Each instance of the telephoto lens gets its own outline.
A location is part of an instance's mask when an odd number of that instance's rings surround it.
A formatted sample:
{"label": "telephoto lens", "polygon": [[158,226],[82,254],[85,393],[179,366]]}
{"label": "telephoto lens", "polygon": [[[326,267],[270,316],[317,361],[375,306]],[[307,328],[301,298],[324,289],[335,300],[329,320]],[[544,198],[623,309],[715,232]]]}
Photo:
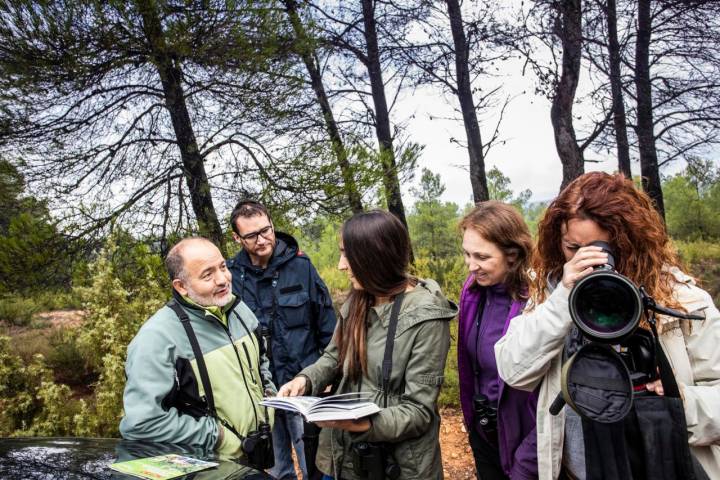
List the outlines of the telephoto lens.
{"label": "telephoto lens", "polygon": [[632,335],[639,323],[644,308],[642,296],[638,288],[626,277],[615,271],[615,260],[613,252],[607,243],[598,241],[590,244],[601,247],[608,255],[608,264],[596,267],[593,272],[577,282],[571,291],[569,299],[569,305],[571,317],[583,334],[592,340],[604,343],[618,343]]}

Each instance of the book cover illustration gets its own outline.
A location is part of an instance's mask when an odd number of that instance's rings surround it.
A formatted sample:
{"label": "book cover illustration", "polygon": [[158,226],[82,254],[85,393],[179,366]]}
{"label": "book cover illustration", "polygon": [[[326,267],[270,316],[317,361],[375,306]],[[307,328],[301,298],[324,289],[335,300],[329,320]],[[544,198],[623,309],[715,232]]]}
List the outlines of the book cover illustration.
{"label": "book cover illustration", "polygon": [[173,454],[169,454],[159,456],[139,459],[111,464],[110,468],[116,471],[145,479],[154,480],[165,480],[180,477],[192,473],[215,467],[219,464],[218,463],[205,461],[189,457]]}

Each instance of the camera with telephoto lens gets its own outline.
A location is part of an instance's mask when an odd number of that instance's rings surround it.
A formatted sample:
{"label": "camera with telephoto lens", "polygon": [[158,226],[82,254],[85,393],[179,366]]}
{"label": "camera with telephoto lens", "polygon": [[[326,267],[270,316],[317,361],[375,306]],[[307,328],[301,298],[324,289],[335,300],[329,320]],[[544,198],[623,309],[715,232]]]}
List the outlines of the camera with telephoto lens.
{"label": "camera with telephoto lens", "polygon": [[497,407],[491,404],[487,396],[482,394],[478,394],[473,397],[473,407],[475,422],[480,425],[485,433],[492,433],[496,431],[497,427]]}
{"label": "camera with telephoto lens", "polygon": [[609,256],[606,264],[595,267],[593,272],[578,281],[573,287],[570,293],[569,302],[570,313],[573,320],[582,333],[591,340],[603,343],[620,343],[631,336],[637,327],[644,311],[643,294],[633,282],[615,270],[615,260],[614,253],[606,242],[597,241],[591,243],[592,246],[598,246]]}
{"label": "camera with telephoto lens", "polygon": [[[581,334],[579,348],[563,362],[561,374],[561,391],[551,405],[549,411],[556,416],[566,403],[586,420],[602,423],[613,423],[621,421],[631,410],[634,396],[648,394],[644,386],[658,378],[659,361],[657,353],[659,349],[654,317],[655,313],[688,320],[702,320],[705,316],[692,313],[688,314],[659,305],[647,293],[642,286],[638,287],[632,281],[615,270],[615,254],[606,242],[597,241],[589,244],[600,247],[609,256],[606,264],[594,267],[593,272],[576,282],[569,294],[569,309],[571,318]],[[652,332],[638,327],[643,314],[647,316]]]}
{"label": "camera with telephoto lens", "polygon": [[399,467],[389,450],[389,447],[385,444],[366,442],[358,442],[353,444],[351,449],[352,457],[353,471],[358,477],[370,480],[395,480],[399,478],[401,472]]}
{"label": "camera with telephoto lens", "polygon": [[247,463],[252,467],[261,470],[269,469],[274,466],[274,456],[271,431],[270,425],[266,423],[261,423],[258,429],[249,433],[242,439],[241,448],[247,459]]}

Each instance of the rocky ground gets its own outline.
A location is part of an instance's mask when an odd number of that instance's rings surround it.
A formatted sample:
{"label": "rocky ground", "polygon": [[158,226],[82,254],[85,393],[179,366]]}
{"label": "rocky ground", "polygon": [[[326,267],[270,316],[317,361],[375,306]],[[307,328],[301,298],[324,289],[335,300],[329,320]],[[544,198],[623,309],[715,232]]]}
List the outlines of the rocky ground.
{"label": "rocky ground", "polygon": [[462,415],[459,409],[450,408],[446,408],[441,411],[442,420],[440,433],[441,449],[442,454],[445,478],[449,480],[456,480],[475,479],[475,474],[473,458],[467,435],[462,420]]}

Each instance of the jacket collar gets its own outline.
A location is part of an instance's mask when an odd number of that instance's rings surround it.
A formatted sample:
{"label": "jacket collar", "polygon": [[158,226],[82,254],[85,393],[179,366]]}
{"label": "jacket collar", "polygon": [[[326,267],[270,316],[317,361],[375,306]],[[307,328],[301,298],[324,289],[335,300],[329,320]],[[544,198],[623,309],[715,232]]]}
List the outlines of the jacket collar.
{"label": "jacket collar", "polygon": [[[445,298],[442,294],[437,283],[432,280],[420,280],[414,289],[406,293],[399,314],[398,320],[397,335],[417,324],[425,321],[441,319],[449,320],[456,316],[458,312],[457,305]],[[384,328],[388,328],[393,301],[369,308],[368,315],[376,315]],[[341,318],[347,318],[349,311],[349,302],[346,301],[340,309]]]}
{"label": "jacket collar", "polygon": [[[204,318],[209,315],[216,319],[218,317],[201,306],[193,302],[189,302],[178,292],[173,287],[172,292],[172,298],[185,309],[190,311],[199,317]],[[222,309],[226,315],[234,309],[241,302],[241,298],[234,295],[233,301],[224,307]]]}

